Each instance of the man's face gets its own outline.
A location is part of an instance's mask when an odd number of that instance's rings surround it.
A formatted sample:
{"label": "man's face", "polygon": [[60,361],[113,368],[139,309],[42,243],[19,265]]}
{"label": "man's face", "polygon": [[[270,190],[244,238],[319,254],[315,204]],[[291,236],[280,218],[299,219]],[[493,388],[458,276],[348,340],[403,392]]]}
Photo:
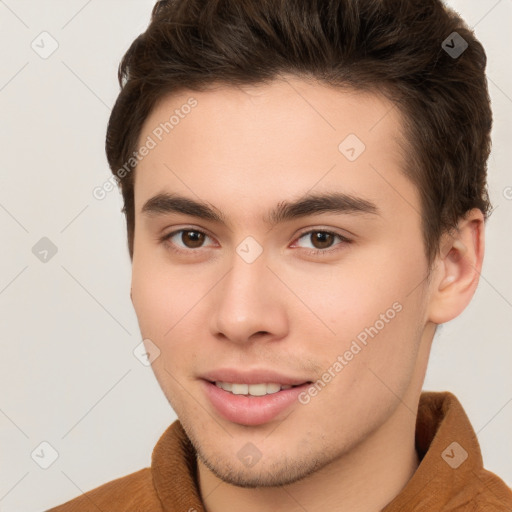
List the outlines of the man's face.
{"label": "man's face", "polygon": [[[142,335],[151,353],[155,344],[161,353],[152,366],[161,387],[198,452],[200,460],[218,476],[237,485],[276,485],[295,481],[332,462],[387,425],[400,410],[414,420],[415,400],[421,389],[432,333],[426,312],[429,297],[418,191],[400,170],[405,165],[399,153],[400,118],[390,103],[378,97],[292,79],[244,89],[226,87],[204,92],[183,92],[160,103],[146,120],[139,141],[151,147],[135,172],[135,227],[132,296]],[[306,204],[309,208],[287,210],[289,214],[280,219],[270,215],[280,205],[327,194],[339,195],[338,210],[321,207],[323,199]],[[200,216],[197,209],[175,211],[169,199],[151,200],[165,193],[208,205],[218,218]],[[258,384],[303,385],[258,397],[244,394],[276,391]],[[208,381],[247,384],[227,391]],[[178,110],[171,128],[161,126]],[[191,96],[198,102],[192,108],[184,107]]]}

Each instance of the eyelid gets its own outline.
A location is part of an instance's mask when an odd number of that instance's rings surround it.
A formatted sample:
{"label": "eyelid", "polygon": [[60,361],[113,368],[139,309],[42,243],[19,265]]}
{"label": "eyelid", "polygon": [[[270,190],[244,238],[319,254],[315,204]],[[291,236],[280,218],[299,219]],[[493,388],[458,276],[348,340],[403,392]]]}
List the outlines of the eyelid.
{"label": "eyelid", "polygon": [[332,234],[340,237],[345,240],[350,240],[355,235],[352,235],[345,230],[343,230],[343,233],[339,231],[335,228],[324,226],[315,226],[313,227],[303,228],[295,238],[299,238],[305,235],[305,234],[309,234],[313,232],[323,232]]}

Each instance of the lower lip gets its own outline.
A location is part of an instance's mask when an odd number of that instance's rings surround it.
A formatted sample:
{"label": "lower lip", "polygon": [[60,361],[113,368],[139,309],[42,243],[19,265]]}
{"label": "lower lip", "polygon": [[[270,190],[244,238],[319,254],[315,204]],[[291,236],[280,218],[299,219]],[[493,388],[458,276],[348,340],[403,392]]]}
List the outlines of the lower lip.
{"label": "lower lip", "polygon": [[206,393],[213,406],[219,414],[229,421],[240,424],[253,426],[263,424],[272,420],[295,402],[298,401],[298,395],[307,389],[311,384],[306,383],[302,385],[259,397],[255,396],[235,395],[218,387],[214,383],[204,380],[202,382]]}

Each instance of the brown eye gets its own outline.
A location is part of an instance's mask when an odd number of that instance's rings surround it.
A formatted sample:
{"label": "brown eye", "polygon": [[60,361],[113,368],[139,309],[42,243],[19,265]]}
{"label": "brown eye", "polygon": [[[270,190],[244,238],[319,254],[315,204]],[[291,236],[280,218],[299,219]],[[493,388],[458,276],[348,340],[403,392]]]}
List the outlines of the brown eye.
{"label": "brown eye", "polygon": [[315,248],[320,249],[325,249],[331,246],[334,240],[334,235],[331,233],[323,231],[315,231],[310,233],[312,243]]}
{"label": "brown eye", "polygon": [[[350,244],[350,240],[347,238],[337,233],[324,230],[320,230],[311,230],[303,233],[298,239],[298,246],[304,249],[309,249],[309,254],[320,255],[327,255],[338,249],[343,248],[346,244]],[[303,241],[308,242],[305,246]],[[335,243],[337,239],[339,243]]]}
{"label": "brown eye", "polygon": [[205,234],[198,231],[188,230],[182,230],[181,240],[185,247],[190,248],[196,248],[201,247],[204,242]]}
{"label": "brown eye", "polygon": [[191,254],[199,251],[194,251],[194,249],[202,248],[205,242],[205,239],[210,238],[208,235],[198,230],[192,229],[181,229],[163,236],[159,241],[166,247],[182,254],[186,253]]}

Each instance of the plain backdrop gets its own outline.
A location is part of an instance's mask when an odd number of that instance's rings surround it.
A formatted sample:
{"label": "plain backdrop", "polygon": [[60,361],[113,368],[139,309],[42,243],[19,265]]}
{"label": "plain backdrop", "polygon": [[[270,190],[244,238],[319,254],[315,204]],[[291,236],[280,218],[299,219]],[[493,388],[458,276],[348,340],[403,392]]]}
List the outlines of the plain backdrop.
{"label": "plain backdrop", "polygon": [[[118,92],[117,67],[124,52],[149,21],[153,0],[0,0],[0,72],[0,225],[1,239],[0,262],[0,510],[4,512],[33,512],[45,510],[106,482],[148,466],[154,444],[175,417],[149,367],[142,365],[132,352],[142,340],[130,299],[130,268],[120,194],[115,189],[101,201],[94,198],[91,191],[110,177],[104,153],[104,134],[109,114]],[[494,109],[493,151],[489,163],[489,186],[495,210],[488,223],[486,258],[478,291],[470,307],[456,320],[443,326],[435,340],[424,389],[452,391],[462,403],[479,437],[486,467],[512,485],[512,241],[512,138],[512,70],[510,52],[512,45],[512,0],[453,0],[448,2],[474,27],[487,52],[489,85]],[[47,470],[39,466],[52,457],[54,449],[59,456]]]}

